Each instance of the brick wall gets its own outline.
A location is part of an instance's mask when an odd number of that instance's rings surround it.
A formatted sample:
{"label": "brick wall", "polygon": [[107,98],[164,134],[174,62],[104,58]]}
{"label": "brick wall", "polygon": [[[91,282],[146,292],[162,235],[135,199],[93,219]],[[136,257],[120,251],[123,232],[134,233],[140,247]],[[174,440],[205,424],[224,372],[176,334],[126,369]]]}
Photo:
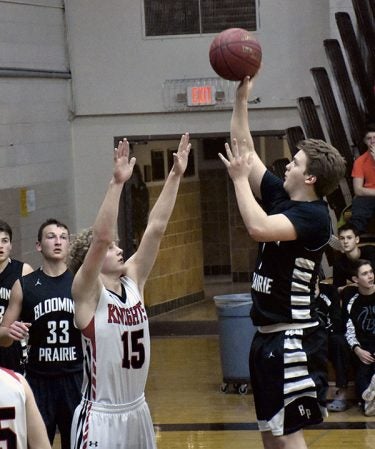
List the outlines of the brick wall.
{"label": "brick wall", "polygon": [[[164,235],[156,262],[145,287],[145,304],[151,310],[151,314],[160,313],[203,298],[203,268],[201,219],[199,181],[183,182],[180,187],[178,196],[174,210]],[[160,193],[162,186],[149,186],[150,200],[150,210]]]}

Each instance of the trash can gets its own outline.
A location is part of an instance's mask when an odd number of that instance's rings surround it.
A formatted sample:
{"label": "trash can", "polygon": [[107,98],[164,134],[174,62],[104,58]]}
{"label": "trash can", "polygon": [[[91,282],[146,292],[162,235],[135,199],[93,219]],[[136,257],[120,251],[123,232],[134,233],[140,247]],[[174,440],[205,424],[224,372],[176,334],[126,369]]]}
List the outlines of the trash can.
{"label": "trash can", "polygon": [[250,318],[250,310],[252,302],[250,293],[240,293],[236,294],[220,295],[214,297],[218,319],[219,341],[221,363],[223,376],[223,382],[219,390],[225,393],[229,391],[229,386],[231,383],[239,394],[246,394],[250,383],[249,360],[249,355],[251,342],[256,330]]}

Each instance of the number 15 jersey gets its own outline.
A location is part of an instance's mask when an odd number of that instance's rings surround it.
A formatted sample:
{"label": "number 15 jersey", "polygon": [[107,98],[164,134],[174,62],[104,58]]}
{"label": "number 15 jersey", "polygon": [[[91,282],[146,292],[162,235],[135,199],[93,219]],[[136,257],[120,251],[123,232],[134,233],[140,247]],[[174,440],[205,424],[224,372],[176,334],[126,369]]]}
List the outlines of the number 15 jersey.
{"label": "number 15 jersey", "polygon": [[150,360],[150,340],[148,319],[138,287],[130,278],[124,276],[121,280],[125,294],[122,298],[103,287],[95,314],[88,326],[82,332],[84,359],[84,378],[82,390],[83,398],[87,400],[107,404],[126,404],[134,401],[143,395],[147,378]]}

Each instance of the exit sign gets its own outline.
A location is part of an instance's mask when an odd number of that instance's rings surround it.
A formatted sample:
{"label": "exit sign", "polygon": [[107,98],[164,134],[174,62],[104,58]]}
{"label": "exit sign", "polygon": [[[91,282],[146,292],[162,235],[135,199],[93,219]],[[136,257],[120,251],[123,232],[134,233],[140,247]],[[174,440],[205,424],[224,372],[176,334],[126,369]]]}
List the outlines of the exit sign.
{"label": "exit sign", "polygon": [[216,89],[214,86],[207,85],[203,86],[191,86],[187,87],[187,102],[188,106],[197,106],[216,105],[215,93],[216,95]]}

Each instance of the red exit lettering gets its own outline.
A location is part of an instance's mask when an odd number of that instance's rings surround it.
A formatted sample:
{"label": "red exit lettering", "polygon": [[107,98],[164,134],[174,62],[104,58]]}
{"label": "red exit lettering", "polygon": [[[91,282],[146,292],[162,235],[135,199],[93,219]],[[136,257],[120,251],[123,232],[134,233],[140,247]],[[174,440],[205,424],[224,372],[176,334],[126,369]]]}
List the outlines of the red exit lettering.
{"label": "red exit lettering", "polygon": [[215,104],[214,90],[213,90],[212,86],[193,86],[188,88],[188,105],[193,106],[211,105]]}

